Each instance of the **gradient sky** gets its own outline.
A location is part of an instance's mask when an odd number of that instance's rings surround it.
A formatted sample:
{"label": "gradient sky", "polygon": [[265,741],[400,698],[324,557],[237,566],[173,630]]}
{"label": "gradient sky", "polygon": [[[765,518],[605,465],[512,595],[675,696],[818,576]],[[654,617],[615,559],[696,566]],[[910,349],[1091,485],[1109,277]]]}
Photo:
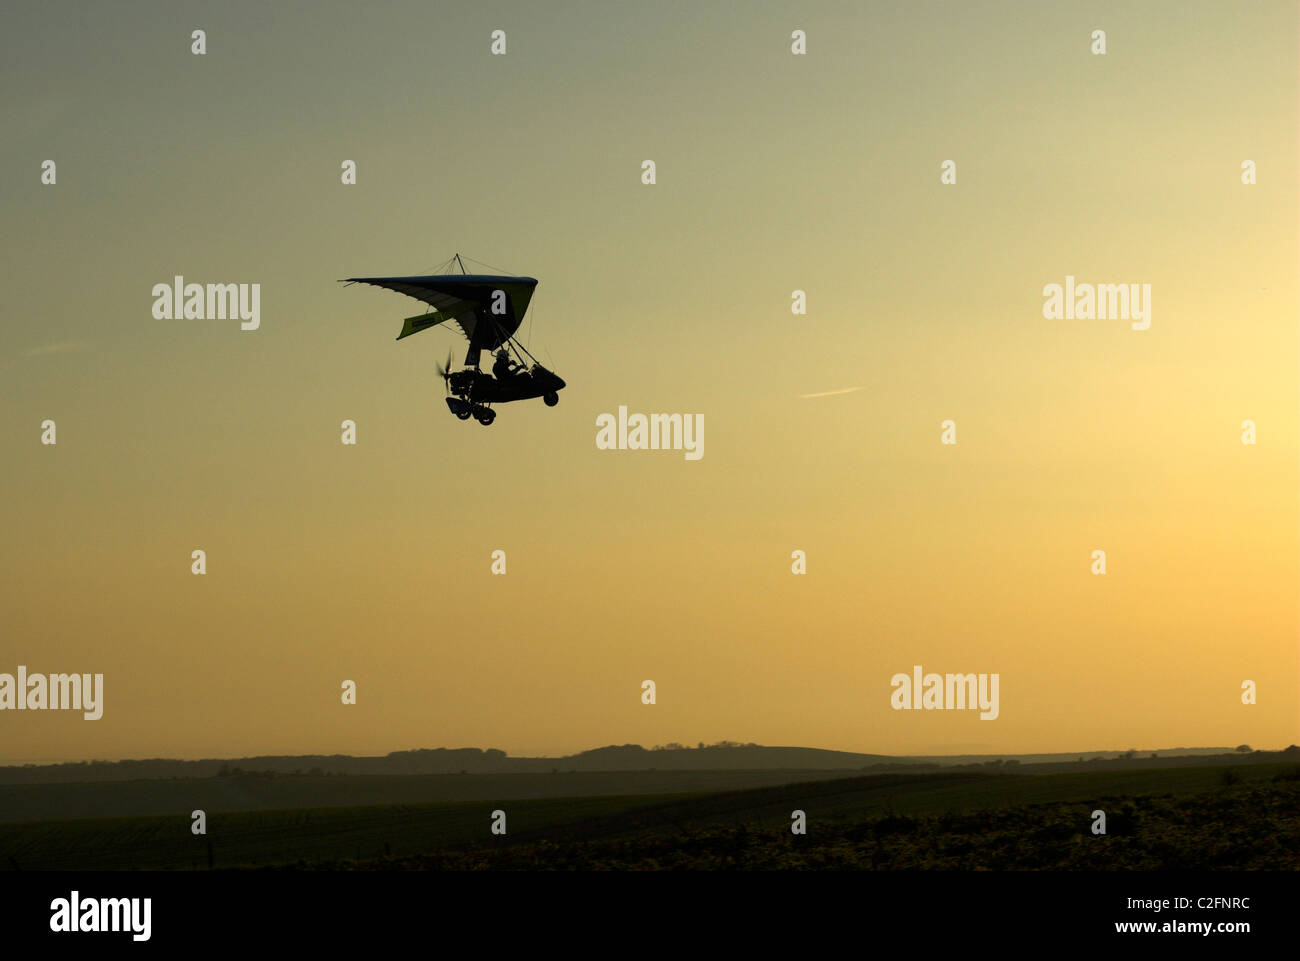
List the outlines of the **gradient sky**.
{"label": "gradient sky", "polygon": [[[0,713],[0,760],[385,751],[463,745],[554,755],[611,743],[737,740],[885,753],[1040,752],[1298,742],[1299,549],[1297,15],[1295,3],[1026,3],[729,3],[9,4],[0,43],[0,258],[7,290],[0,316],[0,671],[105,673],[104,719],[57,712]],[[569,382],[558,406],[504,405],[490,430],[449,416],[433,364],[464,342],[446,330],[393,341],[415,301],[337,278],[425,272],[457,252],[539,281],[524,341]],[[890,677],[917,664],[934,671],[1000,673],[1001,716],[889,709]],[[705,456],[597,451],[594,417],[618,409],[705,414]],[[261,283],[261,330],[219,320],[154,320],[150,289],[180,273],[195,283]],[[1152,284],[1151,329],[1112,320],[1045,321],[1041,288],[1073,274],[1081,281]],[[342,419],[358,421],[358,446],[339,444]],[[42,419],[58,421],[57,447],[39,444]],[[508,54],[489,56],[489,33],[507,30]],[[1107,550],[1109,574],[1089,574],[1091,550]],[[358,705],[339,704],[342,679],[358,681]],[[808,31],[808,55],[790,55],[792,29]],[[792,290],[808,291],[808,316],[791,316]],[[507,551],[508,575],[489,574],[491,550]],[[791,550],[808,551],[808,575],[790,574]],[[193,549],[208,551],[208,575],[189,573]],[[58,162],[58,185],[40,185],[42,160]],[[342,160],[357,161],[357,186],[339,184]],[[207,55],[190,54],[192,29],[207,30]],[[944,159],[958,162],[958,184],[939,185]],[[1245,678],[1258,682],[1259,704],[1239,703]],[[1240,184],[1242,160],[1258,163],[1258,185]],[[644,678],[657,681],[658,704],[639,703]],[[957,446],[938,443],[946,418],[957,421]],[[1258,445],[1239,443],[1245,418],[1258,423]],[[1107,56],[1088,52],[1096,28],[1108,33]],[[642,160],[657,161],[658,184],[641,185]]]}

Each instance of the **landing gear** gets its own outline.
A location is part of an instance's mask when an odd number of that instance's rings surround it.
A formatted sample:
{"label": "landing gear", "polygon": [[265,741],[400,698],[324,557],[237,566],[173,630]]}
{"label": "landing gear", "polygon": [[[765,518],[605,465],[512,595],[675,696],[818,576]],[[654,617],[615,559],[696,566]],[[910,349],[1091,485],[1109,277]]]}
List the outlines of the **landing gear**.
{"label": "landing gear", "polygon": [[557,405],[559,400],[558,393],[556,392],[549,392],[543,395],[543,399],[546,406],[553,407]]}
{"label": "landing gear", "polygon": [[485,426],[490,425],[495,419],[496,413],[487,407],[479,404],[472,404],[460,397],[447,397],[446,402],[450,411],[461,420],[467,420],[473,417]]}

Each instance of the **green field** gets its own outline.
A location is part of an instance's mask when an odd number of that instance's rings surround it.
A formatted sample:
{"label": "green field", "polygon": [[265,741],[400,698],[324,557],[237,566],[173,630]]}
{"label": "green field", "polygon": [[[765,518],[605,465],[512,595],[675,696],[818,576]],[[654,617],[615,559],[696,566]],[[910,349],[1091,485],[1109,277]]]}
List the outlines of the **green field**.
{"label": "green field", "polygon": [[[1300,778],[1294,763],[1055,774],[961,773],[891,774],[840,778],[742,790],[570,798],[506,799],[208,814],[207,836],[192,836],[188,808],[169,816],[62,820],[0,824],[0,864],[9,869],[207,869],[258,866],[424,869],[537,868],[1023,868],[1300,867]],[[1090,812],[1096,807],[1108,812],[1108,836],[1090,834]],[[498,807],[507,812],[508,835],[490,835],[490,813]],[[794,808],[807,812],[808,834],[797,838],[788,829]]]}

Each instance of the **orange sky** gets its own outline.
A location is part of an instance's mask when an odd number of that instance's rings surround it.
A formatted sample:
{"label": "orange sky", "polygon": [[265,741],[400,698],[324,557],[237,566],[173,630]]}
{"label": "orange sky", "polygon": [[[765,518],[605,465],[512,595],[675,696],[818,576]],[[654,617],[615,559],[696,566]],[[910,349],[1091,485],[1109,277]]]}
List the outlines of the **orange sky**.
{"label": "orange sky", "polygon": [[[416,3],[290,11],[256,5],[118,10],[32,6],[15,13],[0,63],[6,300],[1,325],[0,672],[103,672],[105,713],[0,712],[0,760],[384,751],[445,745],[558,755],[608,743],[737,740],[885,753],[1035,752],[1297,742],[1300,585],[1296,13],[1295,4],[896,5],[695,4],[646,10],[581,3],[456,5],[443,14]],[[553,410],[534,402],[504,406],[490,430],[448,416],[433,363],[464,343],[442,329],[393,342],[417,302],[337,278],[423,272],[457,251],[540,281],[523,336],[570,384]],[[890,678],[918,664],[927,671],[1000,674],[1000,715],[890,709]],[[705,455],[597,450],[595,417],[618,410],[704,414]],[[262,323],[153,319],[151,288],[179,274],[199,283],[260,283]],[[1116,320],[1045,320],[1042,289],[1071,275],[1081,282],[1151,284],[1151,329]],[[808,55],[790,55],[792,29],[808,31]],[[491,30],[507,30],[507,55],[489,54]],[[358,422],[357,446],[339,443],[342,419]],[[190,30],[202,26],[209,53],[190,54]],[[40,445],[43,419],[57,421],[57,446]],[[791,315],[791,291],[807,291],[808,315]],[[342,680],[358,682],[358,704],[340,704]],[[1240,704],[1242,680],[1258,682],[1258,704]],[[190,574],[192,550],[207,551],[208,574]],[[340,184],[342,160],[357,161],[357,185]],[[506,550],[508,574],[490,574],[492,550]],[[44,159],[57,160],[57,185],[39,183]],[[807,551],[808,574],[790,573],[792,550]],[[1088,52],[1096,28],[1107,30],[1108,54]],[[939,184],[943,160],[957,161],[957,184]],[[1107,551],[1107,575],[1089,573],[1094,549]],[[939,444],[943,420],[956,421],[957,445]],[[642,680],[656,680],[657,704],[640,703]],[[641,184],[642,160],[656,160],[657,184]],[[1258,444],[1240,443],[1244,419],[1257,422]],[[1257,185],[1240,183],[1244,159],[1257,163]]]}

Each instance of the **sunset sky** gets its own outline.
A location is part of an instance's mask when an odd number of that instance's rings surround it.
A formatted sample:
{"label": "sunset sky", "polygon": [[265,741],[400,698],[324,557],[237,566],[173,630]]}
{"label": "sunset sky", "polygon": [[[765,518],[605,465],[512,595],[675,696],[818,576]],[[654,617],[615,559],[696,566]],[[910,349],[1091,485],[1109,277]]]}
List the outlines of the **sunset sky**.
{"label": "sunset sky", "polygon": [[[1046,752],[1300,742],[1300,291],[1296,3],[466,3],[14,4],[0,41],[0,260],[6,281],[0,316],[0,671],[104,673],[103,719],[67,712],[0,712],[0,761],[387,751],[445,745],[556,755],[608,744],[733,740],[895,754]],[[465,342],[443,328],[394,342],[416,301],[338,278],[426,273],[456,252],[540,281],[521,336],[568,384],[557,406],[504,404],[490,429],[449,416],[434,365]],[[927,671],[1000,673],[1000,713],[891,710],[889,679],[918,663]],[[597,450],[595,417],[619,409],[704,414],[704,455]],[[261,329],[226,320],[154,320],[150,290],[180,274],[189,282],[261,284]],[[1044,320],[1044,285],[1078,282],[1151,284],[1151,329],[1120,320]],[[357,446],[340,444],[340,421],[357,421]],[[358,704],[340,704],[342,680],[358,682]],[[1090,574],[1092,550],[1107,551],[1107,575]],[[506,30],[507,54],[489,54],[492,30]],[[791,314],[791,291],[807,291],[807,316]],[[792,30],[807,31],[807,55],[791,55]],[[40,444],[44,419],[57,421],[57,446]],[[207,551],[207,575],[190,574],[194,549]],[[494,549],[507,552],[507,575],[489,573]],[[940,445],[943,420],[956,421],[957,445]],[[790,573],[794,549],[807,551],[808,574]],[[1258,683],[1258,704],[1240,703],[1244,679]],[[1090,53],[1094,29],[1107,31],[1107,55]],[[640,703],[642,680],[657,682],[657,704]],[[43,160],[57,161],[57,184],[41,184]],[[191,31],[202,28],[208,53],[191,55]],[[1242,161],[1256,162],[1258,184],[1241,184]],[[940,184],[940,163],[952,159],[958,183]],[[644,159],[657,162],[657,184],[640,182]],[[1257,423],[1258,444],[1240,443],[1245,419]]]}

